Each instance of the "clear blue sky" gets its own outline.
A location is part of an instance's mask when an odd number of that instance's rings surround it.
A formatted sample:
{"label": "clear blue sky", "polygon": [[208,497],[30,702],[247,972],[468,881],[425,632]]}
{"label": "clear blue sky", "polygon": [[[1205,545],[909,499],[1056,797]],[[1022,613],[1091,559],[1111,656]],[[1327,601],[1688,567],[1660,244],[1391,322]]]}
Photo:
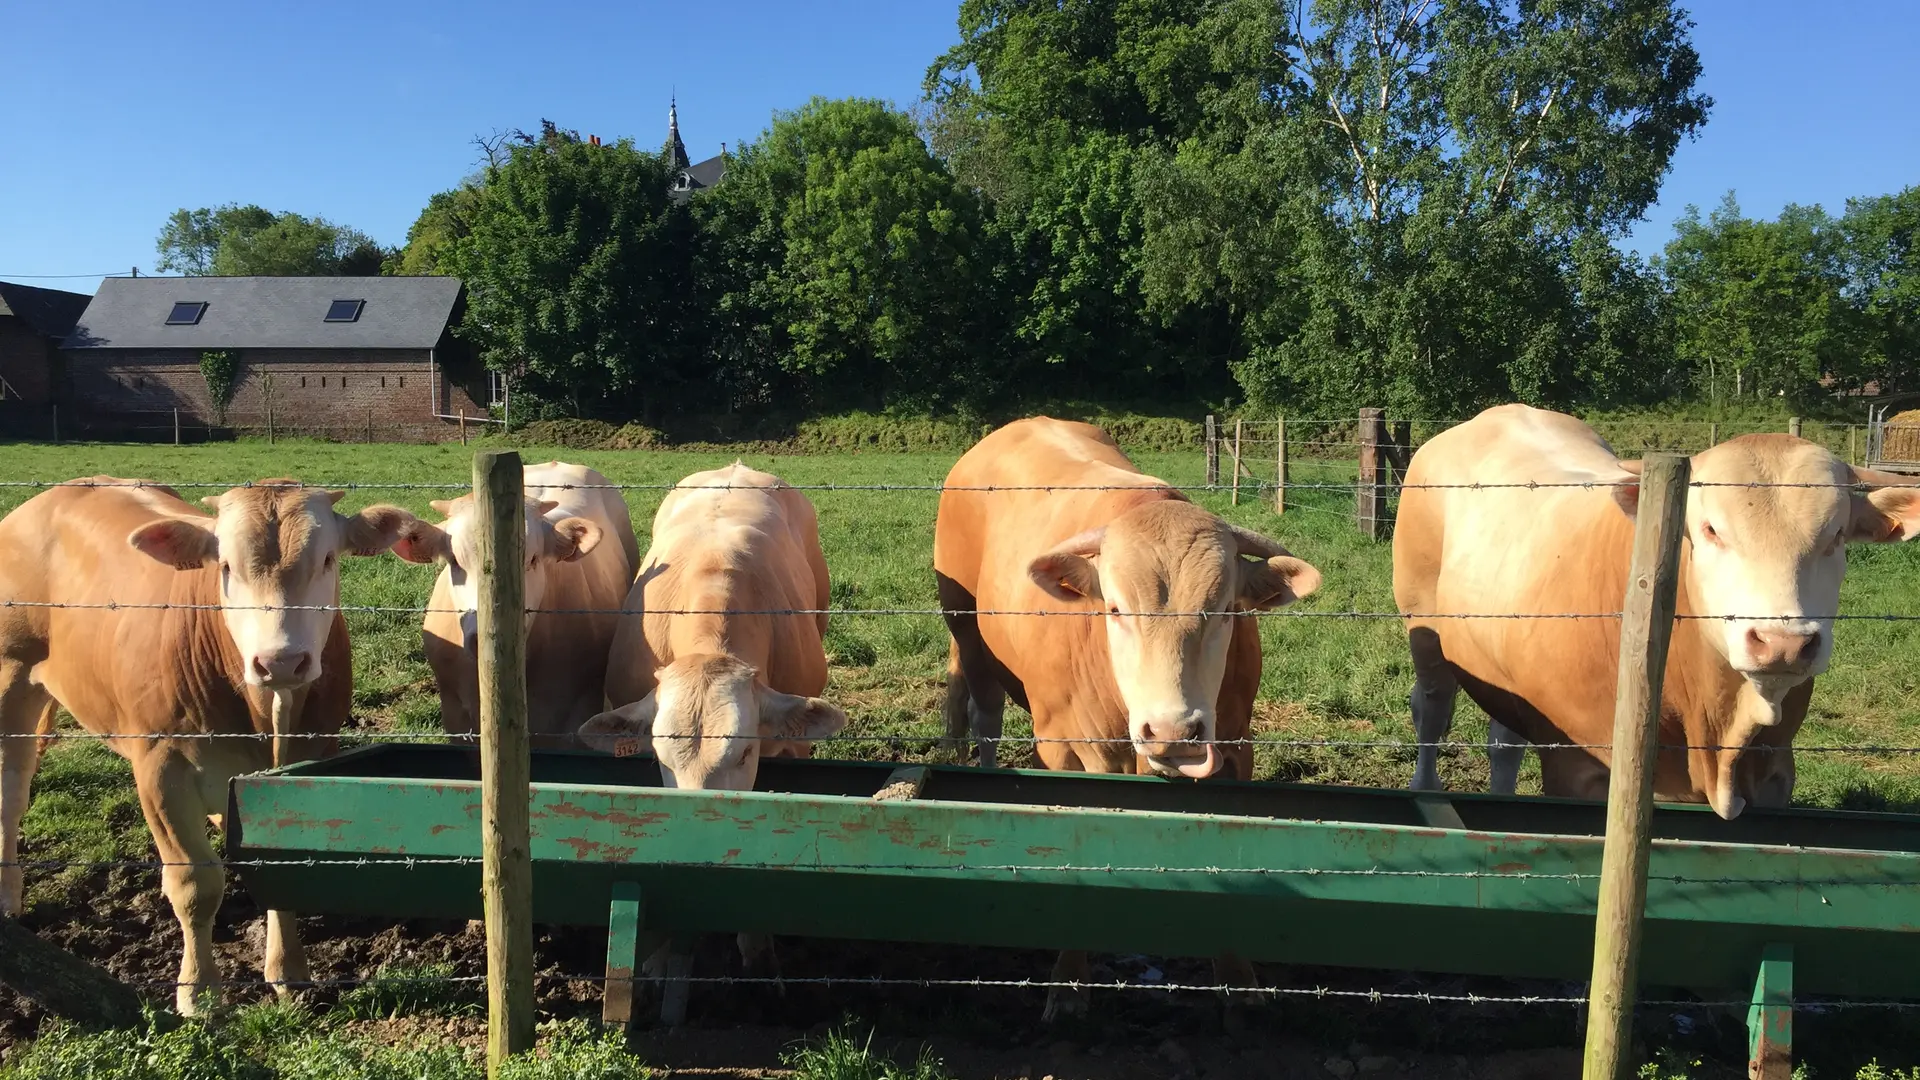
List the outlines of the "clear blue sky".
{"label": "clear blue sky", "polygon": [[[156,4],[116,0],[90,4],[10,4],[0,79],[5,148],[0,150],[0,276],[96,274],[154,267],[153,239],[171,210],[237,201],[325,216],[397,244],[429,195],[451,186],[474,167],[473,134],[508,127],[533,128],[543,116],[585,133],[655,145],[664,137],[668,94],[678,91],[683,134],[696,160],[762,131],[773,112],[819,96],[868,95],[910,103],[931,60],[953,41],[956,0],[685,0],[675,3],[514,3]],[[1711,206],[1732,186],[1750,214],[1772,215],[1786,202],[1820,202],[1837,211],[1849,195],[1882,193],[1920,181],[1920,121],[1913,89],[1920,76],[1920,0],[1842,0],[1818,8],[1785,0],[1709,0],[1693,7],[1706,70],[1702,85],[1718,102],[1700,140],[1681,147],[1661,200],[1631,242],[1656,251],[1687,202]],[[37,282],[91,292],[94,277]]]}

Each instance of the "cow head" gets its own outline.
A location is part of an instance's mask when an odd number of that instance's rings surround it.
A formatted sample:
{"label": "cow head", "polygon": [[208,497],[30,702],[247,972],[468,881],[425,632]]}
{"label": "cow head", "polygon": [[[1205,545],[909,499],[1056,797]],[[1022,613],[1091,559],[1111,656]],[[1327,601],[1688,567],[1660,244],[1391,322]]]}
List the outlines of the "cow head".
{"label": "cow head", "polygon": [[223,619],[242,659],[246,683],[282,692],[308,685],[321,676],[321,659],[339,600],[339,559],[342,555],[375,556],[388,549],[412,516],[393,506],[372,506],[354,515],[342,515],[333,508],[345,493],[305,487],[292,480],[266,480],[201,500],[216,513],[211,523],[170,517],[133,530],[127,542],[146,555],[181,570],[216,567]]}
{"label": "cow head", "polygon": [[1224,764],[1216,746],[1216,704],[1225,673],[1235,614],[1284,606],[1317,590],[1321,579],[1316,568],[1290,555],[1280,543],[1232,525],[1182,499],[1142,504],[1102,527],[1071,538],[1029,564],[1030,579],[1049,595],[1067,602],[1092,601],[1102,606],[1112,674],[1128,713],[1128,728],[1135,750],[1161,774],[1203,777],[1217,772]]}
{"label": "cow head", "polygon": [[579,739],[588,746],[624,756],[636,754],[650,742],[667,786],[687,789],[751,791],[761,756],[808,756],[812,741],[837,734],[848,722],[844,712],[824,700],[776,692],[759,681],[754,667],[727,655],[707,654],[682,657],[656,672],[656,688],[640,701],[591,718],[579,730]]}
{"label": "cow head", "polygon": [[[478,568],[481,562],[476,540],[478,530],[471,494],[451,500],[435,500],[430,505],[446,519],[438,525],[418,520],[411,522],[393,547],[397,555],[410,563],[442,564],[467,653],[477,655]],[[548,570],[556,563],[575,561],[591,552],[603,539],[603,529],[591,520],[573,516],[550,522],[545,516],[559,504],[527,497],[524,515],[524,596],[529,630],[546,596]]]}
{"label": "cow head", "polygon": [[[1739,754],[1761,728],[1779,724],[1786,695],[1826,670],[1832,654],[1833,630],[1849,542],[1905,541],[1920,532],[1920,490],[1879,485],[1912,481],[1851,469],[1817,444],[1786,435],[1764,434],[1738,437],[1692,457],[1681,582],[1695,614],[1714,618],[1700,624],[1708,643],[1744,681],[1731,725],[1717,740],[1725,748],[1707,797],[1724,819],[1736,816],[1749,800],[1783,805],[1792,783],[1790,755],[1766,754],[1783,760],[1773,768],[1735,768]],[[1616,487],[1617,499],[1630,514],[1637,510],[1638,486]],[[1621,463],[1631,473],[1638,475],[1640,462]]]}

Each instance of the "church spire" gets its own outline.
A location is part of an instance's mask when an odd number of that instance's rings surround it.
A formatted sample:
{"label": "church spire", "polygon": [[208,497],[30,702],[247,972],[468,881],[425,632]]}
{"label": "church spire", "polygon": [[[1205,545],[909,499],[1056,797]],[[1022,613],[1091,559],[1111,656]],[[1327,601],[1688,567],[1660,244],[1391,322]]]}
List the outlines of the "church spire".
{"label": "church spire", "polygon": [[679,131],[677,119],[677,99],[670,95],[669,130],[666,151],[670,159],[670,167],[677,169],[686,169],[691,163]]}

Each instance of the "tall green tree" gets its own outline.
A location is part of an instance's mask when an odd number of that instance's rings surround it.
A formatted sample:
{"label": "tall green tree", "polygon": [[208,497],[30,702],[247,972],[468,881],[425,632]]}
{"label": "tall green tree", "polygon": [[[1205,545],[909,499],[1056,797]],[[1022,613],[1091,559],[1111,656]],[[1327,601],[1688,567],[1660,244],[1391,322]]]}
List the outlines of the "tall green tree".
{"label": "tall green tree", "polygon": [[1823,379],[1840,386],[1857,385],[1869,374],[1861,365],[1862,326],[1856,309],[1842,293],[1847,283],[1847,253],[1843,229],[1819,207],[1787,206],[1775,222],[1745,218],[1730,192],[1705,219],[1691,206],[1679,222],[1664,257],[1679,331],[1676,343],[1679,358],[1695,375],[1704,393],[1717,399],[1758,395],[1811,399],[1823,392]]}
{"label": "tall green tree", "polygon": [[770,129],[731,159],[724,182],[693,200],[702,223],[707,309],[718,314],[716,347],[741,371],[777,365],[820,406],[923,407],[975,392],[982,361],[991,361],[999,315],[991,299],[992,256],[984,245],[980,205],[929,152],[911,117],[881,102],[867,99],[817,100],[776,118]]}
{"label": "tall green tree", "polygon": [[1847,252],[1847,296],[1859,309],[1863,332],[1863,376],[1880,381],[1887,390],[1920,390],[1920,185],[1893,194],[1849,200],[1842,224]]}
{"label": "tall green tree", "polygon": [[257,276],[364,276],[377,274],[387,253],[372,238],[356,229],[290,212],[273,213],[255,205],[229,205],[216,208],[180,209],[170,216],[157,241],[160,270],[190,275]]}
{"label": "tall green tree", "polygon": [[698,327],[691,311],[691,220],[686,208],[668,199],[669,169],[661,154],[636,150],[630,141],[593,146],[549,124],[543,134],[514,144],[504,163],[490,167],[465,216],[465,235],[456,236],[436,261],[438,268],[465,280],[469,300],[460,330],[488,366],[516,378],[516,390],[569,416],[648,416],[680,403],[675,391],[700,377]]}
{"label": "tall green tree", "polygon": [[395,275],[434,275],[442,272],[442,261],[451,251],[454,244],[470,233],[470,223],[481,197],[482,179],[476,177],[462,183],[459,187],[431,196],[427,205],[409,228],[404,244],[386,260],[382,272]]}

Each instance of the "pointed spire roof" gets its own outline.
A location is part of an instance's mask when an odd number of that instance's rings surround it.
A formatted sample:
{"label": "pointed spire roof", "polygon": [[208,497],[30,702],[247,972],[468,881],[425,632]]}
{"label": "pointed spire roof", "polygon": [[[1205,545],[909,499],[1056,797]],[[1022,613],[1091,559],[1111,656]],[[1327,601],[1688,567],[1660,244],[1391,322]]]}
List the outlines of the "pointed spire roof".
{"label": "pointed spire roof", "polygon": [[690,160],[680,134],[677,121],[677,101],[675,97],[670,96],[669,129],[666,151],[670,159],[670,166],[677,169],[684,169],[690,165]]}

